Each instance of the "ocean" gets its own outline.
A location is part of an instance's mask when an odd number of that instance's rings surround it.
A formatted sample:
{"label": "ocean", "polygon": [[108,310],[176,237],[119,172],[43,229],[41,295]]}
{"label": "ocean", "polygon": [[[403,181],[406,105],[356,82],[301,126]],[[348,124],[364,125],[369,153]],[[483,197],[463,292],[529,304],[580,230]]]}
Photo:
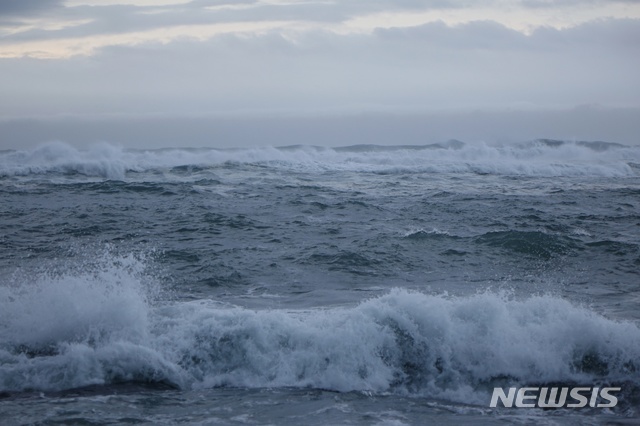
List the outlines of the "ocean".
{"label": "ocean", "polygon": [[[421,146],[357,145],[331,148],[300,145],[274,148],[129,150],[102,143],[81,150],[62,143],[48,143],[32,149],[0,152],[0,422],[7,425],[114,424],[169,425],[253,424],[257,425],[582,424],[639,424],[640,412],[640,147],[601,142],[542,140],[496,145],[453,141]],[[616,407],[542,408],[489,407],[494,387],[619,387]]]}

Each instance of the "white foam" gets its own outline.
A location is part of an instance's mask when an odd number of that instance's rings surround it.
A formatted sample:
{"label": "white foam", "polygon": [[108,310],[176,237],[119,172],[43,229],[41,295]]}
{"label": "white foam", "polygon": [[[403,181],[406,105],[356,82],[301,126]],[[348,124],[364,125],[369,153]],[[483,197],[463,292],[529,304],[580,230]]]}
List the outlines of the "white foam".
{"label": "white foam", "polygon": [[567,142],[557,146],[539,143],[493,146],[482,144],[455,145],[429,149],[389,148],[383,150],[372,148],[345,150],[304,146],[292,148],[251,148],[231,150],[201,149],[182,149],[131,151],[106,144],[96,145],[86,150],[79,150],[63,143],[55,142],[43,145],[30,151],[7,152],[0,154],[0,175],[23,176],[51,173],[72,174],[119,180],[125,180],[129,171],[139,172],[168,169],[179,166],[190,166],[213,167],[227,163],[249,164],[260,163],[276,168],[292,169],[302,171],[323,171],[327,170],[386,173],[472,173],[506,175],[545,176],[595,176],[612,177],[637,176],[639,172],[630,165],[640,163],[640,147],[612,146],[604,150],[597,150],[581,144]]}
{"label": "white foam", "polygon": [[109,259],[108,266],[85,273],[45,274],[31,283],[6,282],[0,289],[0,391],[67,389],[80,386],[135,380],[168,382],[183,388],[199,388],[225,385],[248,387],[309,387],[348,391],[395,392],[424,395],[459,402],[486,404],[487,388],[501,380],[514,384],[566,381],[584,383],[621,380],[639,383],[640,329],[635,323],[611,321],[586,308],[552,296],[539,296],[518,300],[504,294],[486,293],[463,297],[432,295],[398,289],[351,307],[309,310],[250,310],[207,301],[150,304],[148,293],[135,270],[135,258]]}
{"label": "white foam", "polygon": [[88,176],[95,176],[119,180],[124,179],[125,172],[131,168],[126,162],[126,157],[121,149],[107,144],[94,145],[88,150],[82,151],[60,142],[51,142],[29,151],[20,151],[7,153],[0,155],[0,175],[21,175],[42,174],[55,172],[64,174],[77,173]]}
{"label": "white foam", "polygon": [[0,285],[0,389],[28,389],[57,390],[89,385],[109,383],[115,380],[133,380],[138,375],[146,380],[154,369],[161,367],[163,376],[171,373],[173,366],[166,366],[162,356],[154,351],[148,343],[153,339],[149,334],[149,288],[140,281],[144,262],[132,256],[119,257],[103,254],[98,264],[77,264],[65,273],[57,271],[44,272],[34,277],[28,274],[16,276]]}
{"label": "white foam", "polygon": [[450,232],[441,230],[435,227],[429,230],[423,229],[425,228],[412,228],[409,230],[402,233],[402,237],[408,237],[412,238],[424,236],[451,236]]}

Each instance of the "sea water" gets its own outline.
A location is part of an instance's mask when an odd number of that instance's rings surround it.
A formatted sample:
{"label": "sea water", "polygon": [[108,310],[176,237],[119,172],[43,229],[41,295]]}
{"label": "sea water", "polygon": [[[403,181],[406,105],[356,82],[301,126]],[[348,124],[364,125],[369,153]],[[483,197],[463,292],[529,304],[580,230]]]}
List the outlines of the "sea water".
{"label": "sea water", "polygon": [[[282,147],[226,150],[206,149],[127,150],[105,144],[79,150],[63,143],[49,143],[28,151],[0,151],[0,417],[2,424],[451,424],[634,424],[640,415],[640,148],[609,143],[541,140],[517,144],[468,144],[458,141],[420,146]],[[620,386],[615,408],[490,408],[494,387],[579,386]]]}

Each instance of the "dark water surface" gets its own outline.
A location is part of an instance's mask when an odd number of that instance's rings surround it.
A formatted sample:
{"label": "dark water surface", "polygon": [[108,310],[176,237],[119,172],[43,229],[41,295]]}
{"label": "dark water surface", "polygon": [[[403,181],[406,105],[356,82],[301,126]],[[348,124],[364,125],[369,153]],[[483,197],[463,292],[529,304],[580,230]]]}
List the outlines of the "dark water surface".
{"label": "dark water surface", "polygon": [[[596,424],[637,422],[640,402],[640,149],[612,144],[545,141],[495,147],[454,142],[420,147],[356,146],[332,149],[300,146],[275,149],[123,151],[105,144],[83,152],[62,144],[48,144],[32,152],[0,152],[0,416],[15,424],[406,424],[439,423]],[[489,409],[493,387],[544,385],[621,386],[620,402],[615,409]]]}

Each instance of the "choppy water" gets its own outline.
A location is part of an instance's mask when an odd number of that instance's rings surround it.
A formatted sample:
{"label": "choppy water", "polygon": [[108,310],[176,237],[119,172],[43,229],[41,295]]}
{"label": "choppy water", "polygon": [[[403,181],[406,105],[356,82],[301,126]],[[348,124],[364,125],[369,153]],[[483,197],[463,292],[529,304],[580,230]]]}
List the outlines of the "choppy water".
{"label": "choppy water", "polygon": [[[82,152],[58,142],[25,152],[0,151],[0,415],[12,424],[109,423],[162,424],[322,424],[523,423],[576,424],[638,421],[640,402],[640,148],[603,143],[544,141],[492,147],[458,142],[416,147],[356,146],[330,149],[305,146],[230,150],[211,149],[126,151],[104,144]],[[490,409],[492,388],[542,384],[622,386],[620,404],[614,409]]]}

